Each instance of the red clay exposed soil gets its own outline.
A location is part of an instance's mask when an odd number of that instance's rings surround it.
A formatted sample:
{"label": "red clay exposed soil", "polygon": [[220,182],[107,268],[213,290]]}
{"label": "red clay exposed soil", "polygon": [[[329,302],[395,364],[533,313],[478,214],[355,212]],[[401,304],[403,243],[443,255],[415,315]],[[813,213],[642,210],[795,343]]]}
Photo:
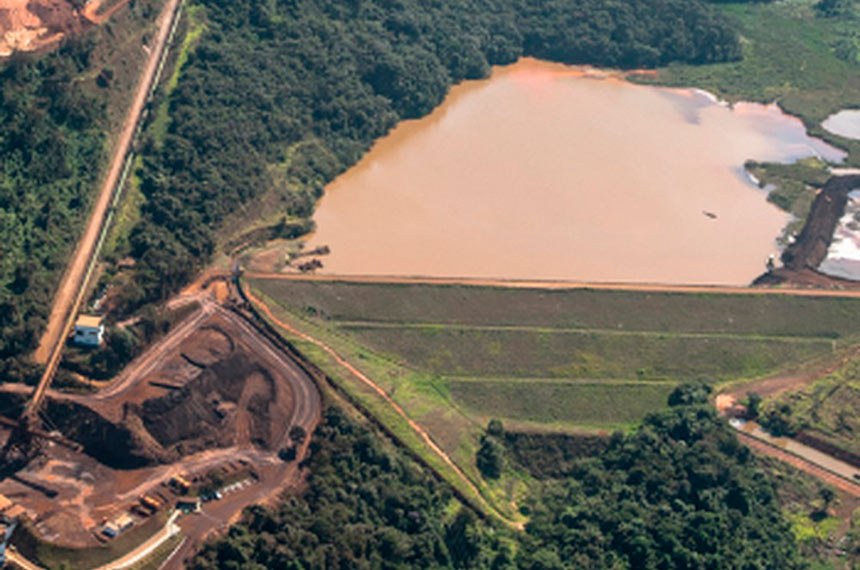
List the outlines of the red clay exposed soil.
{"label": "red clay exposed soil", "polygon": [[195,366],[207,366],[215,363],[223,359],[232,353],[234,349],[234,343],[228,334],[222,329],[216,326],[208,326],[202,328],[187,341],[181,356]]}
{"label": "red clay exposed soil", "polygon": [[[43,455],[14,477],[0,480],[0,491],[28,510],[42,539],[71,546],[97,546],[98,524],[129,509],[142,493],[175,501],[165,484],[173,475],[202,476],[214,470],[251,469],[258,477],[253,485],[209,509],[214,515],[191,525],[195,541],[237,514],[244,506],[277,493],[286,482],[300,479],[298,462],[285,463],[277,457],[277,450],[290,445],[289,429],[296,424],[312,432],[321,414],[321,397],[312,380],[290,359],[240,315],[203,298],[198,310],[127,368],[112,386],[94,394],[65,394],[49,389],[42,417],[67,437],[83,444],[85,452],[78,452],[49,443]],[[208,360],[202,368],[191,365],[183,356],[187,352]],[[20,398],[16,387],[2,386],[8,401]],[[175,388],[153,386],[151,379],[160,378]],[[174,365],[180,361],[194,370],[193,376]],[[47,488],[58,494],[52,499],[35,487]]]}
{"label": "red clay exposed soil", "polygon": [[0,0],[0,58],[7,57],[17,52],[29,52],[41,50],[56,45],[64,38],[82,33],[90,26],[103,24],[130,0],[91,0],[82,10],[78,10],[72,0]]}
{"label": "red clay exposed soil", "polygon": [[0,0],[0,57],[6,57],[17,51],[34,51],[55,44],[68,35],[79,33],[85,28],[85,22],[69,0]]}
{"label": "red clay exposed soil", "polygon": [[855,484],[833,474],[826,470],[787,452],[762,442],[738,431],[738,436],[741,441],[755,451],[775,458],[811,475],[820,480],[855,498],[860,498],[860,484]]}
{"label": "red clay exposed soil", "polygon": [[81,15],[91,23],[99,25],[105,22],[124,6],[129,3],[129,0],[102,0],[91,0],[82,10]]}
{"label": "red clay exposed soil", "polygon": [[[178,343],[159,354],[159,361],[125,382],[125,388],[115,393],[104,392],[94,395],[66,395],[55,392],[49,393],[49,415],[64,434],[80,443],[98,459],[116,468],[131,467],[179,461],[184,457],[209,449],[241,445],[254,445],[267,450],[277,450],[285,438],[296,403],[291,383],[277,362],[258,354],[253,345],[245,340],[246,331],[238,327],[228,311],[218,310],[206,318],[198,330],[191,332]],[[122,456],[105,451],[118,447],[125,451]],[[124,442],[121,446],[109,444],[118,441]]]}

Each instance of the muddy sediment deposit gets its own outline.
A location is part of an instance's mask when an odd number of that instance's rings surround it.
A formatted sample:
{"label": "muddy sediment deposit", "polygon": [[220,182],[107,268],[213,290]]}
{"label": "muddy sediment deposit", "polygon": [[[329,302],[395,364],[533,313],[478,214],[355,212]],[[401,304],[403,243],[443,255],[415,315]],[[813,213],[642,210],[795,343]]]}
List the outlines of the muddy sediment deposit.
{"label": "muddy sediment deposit", "polygon": [[[830,179],[821,190],[814,201],[804,227],[795,241],[782,252],[781,259],[784,266],[757,278],[754,285],[771,285],[787,283],[804,284],[823,284],[827,282],[837,283],[843,281],[818,273],[818,268],[827,256],[837,225],[844,214],[850,193],[860,188],[860,174],[849,176],[837,176]],[[815,283],[817,275],[823,283]]]}

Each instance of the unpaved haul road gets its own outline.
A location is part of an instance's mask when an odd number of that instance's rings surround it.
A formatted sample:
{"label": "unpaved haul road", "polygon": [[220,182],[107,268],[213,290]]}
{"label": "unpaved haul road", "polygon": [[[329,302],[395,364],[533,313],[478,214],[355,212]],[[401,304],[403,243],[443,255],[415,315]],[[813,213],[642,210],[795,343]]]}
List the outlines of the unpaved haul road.
{"label": "unpaved haul road", "polygon": [[785,295],[815,297],[860,298],[860,289],[843,289],[781,288],[730,286],[689,285],[636,283],[603,283],[599,282],[551,280],[518,280],[475,278],[457,278],[406,276],[370,276],[346,275],[268,273],[247,271],[243,274],[247,279],[327,282],[362,283],[376,284],[455,285],[526,289],[543,289],[552,290],[579,289],[657,293],[678,293],[742,295]]}
{"label": "unpaved haul road", "polygon": [[854,497],[860,498],[860,484],[854,483],[813,462],[759,439],[752,435],[740,431],[737,433],[739,440],[757,452],[774,458],[790,465]]}
{"label": "unpaved haul road", "polygon": [[114,149],[110,165],[80,241],[58,287],[46,329],[34,354],[34,361],[46,365],[46,370],[33,395],[33,407],[37,406],[49,384],[58,366],[66,338],[70,332],[77,312],[83,300],[86,283],[92,260],[98,254],[97,250],[114,194],[116,190],[142,114],[149,97],[150,91],[158,71],[163,53],[180,4],[180,0],[167,0],[158,22],[158,30],[121,134]]}
{"label": "unpaved haul road", "polygon": [[98,25],[102,24],[112,17],[118,11],[127,4],[130,0],[121,0],[102,13],[100,13],[106,0],[91,0],[84,8],[81,12],[82,16],[92,23]]}

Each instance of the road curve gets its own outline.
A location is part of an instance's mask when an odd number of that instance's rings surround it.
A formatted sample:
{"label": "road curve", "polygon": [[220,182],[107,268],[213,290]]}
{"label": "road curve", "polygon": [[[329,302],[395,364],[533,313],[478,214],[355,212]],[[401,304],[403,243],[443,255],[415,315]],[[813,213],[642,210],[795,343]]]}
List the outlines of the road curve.
{"label": "road curve", "polygon": [[[294,407],[292,416],[288,424],[293,425],[300,425],[305,428],[308,433],[312,432],[322,413],[322,395],[313,380],[286,354],[252,326],[243,318],[230,311],[218,306],[216,311],[234,324],[242,335],[242,341],[254,350],[257,354],[278,365],[278,371],[283,374],[293,393]],[[286,429],[284,445],[288,436]]]}
{"label": "road curve", "polygon": [[37,408],[59,364],[66,338],[70,332],[77,312],[82,303],[93,260],[97,256],[113,198],[124,169],[141,118],[160,67],[166,44],[182,0],[167,0],[159,19],[158,32],[156,36],[121,133],[114,150],[110,165],[91,213],[86,227],[59,285],[45,331],[33,356],[35,362],[46,365],[46,369],[33,395],[30,411]]}

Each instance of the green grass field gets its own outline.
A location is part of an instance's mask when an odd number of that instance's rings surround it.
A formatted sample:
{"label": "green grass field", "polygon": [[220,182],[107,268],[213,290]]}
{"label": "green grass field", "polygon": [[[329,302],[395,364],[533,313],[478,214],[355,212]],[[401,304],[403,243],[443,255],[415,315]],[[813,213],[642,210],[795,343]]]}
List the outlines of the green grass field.
{"label": "green grass field", "polygon": [[527,422],[562,425],[574,422],[583,426],[607,427],[628,425],[641,420],[643,409],[658,409],[664,405],[675,384],[669,383],[628,383],[549,381],[535,381],[513,382],[502,380],[472,379],[468,380],[450,380],[449,385],[452,398],[472,414],[486,422],[492,417],[502,417],[515,422]]}
{"label": "green grass field", "polygon": [[[490,417],[520,429],[570,432],[624,430],[636,425],[647,413],[664,408],[668,394],[681,381],[699,379],[722,383],[773,374],[786,366],[825,357],[847,345],[860,333],[860,300],[767,295],[679,294],[575,289],[551,290],[412,284],[368,284],[257,279],[249,282],[255,293],[281,321],[325,344],[381,387],[451,457],[492,505],[507,516],[516,515],[514,506],[527,482],[524,474],[508,473],[500,483],[484,482],[473,463],[479,439]],[[386,402],[315,344],[288,333],[290,340],[409,447],[441,471],[447,470]]]}
{"label": "green grass field", "polygon": [[266,295],[285,301],[296,314],[323,322],[426,323],[472,326],[556,328],[679,333],[720,333],[734,335],[752,334],[762,336],[837,338],[860,333],[860,325],[856,318],[860,300],[776,295],[744,295],[657,293],[579,289],[557,290],[418,284],[375,284],[340,282],[311,282],[268,280],[255,283]]}
{"label": "green grass field", "polygon": [[409,367],[437,375],[454,376],[532,377],[561,379],[694,380],[724,381],[760,376],[787,364],[797,363],[832,351],[833,341],[819,338],[786,338],[749,335],[695,334],[652,332],[620,332],[600,330],[558,330],[539,328],[463,328],[457,325],[417,325],[375,326],[349,324],[339,328],[361,343]]}
{"label": "green grass field", "polygon": [[[429,414],[448,401],[480,425],[487,417],[571,426],[627,426],[663,405],[671,385],[690,380],[729,382],[772,374],[782,368],[831,354],[860,332],[860,324],[854,316],[860,309],[860,300],[766,295],[669,294],[627,291],[514,289],[489,287],[258,280],[252,285],[282,307],[299,325],[331,345],[339,343],[349,359],[399,398],[410,398],[405,407]],[[427,393],[437,394],[434,402],[427,403]]]}

